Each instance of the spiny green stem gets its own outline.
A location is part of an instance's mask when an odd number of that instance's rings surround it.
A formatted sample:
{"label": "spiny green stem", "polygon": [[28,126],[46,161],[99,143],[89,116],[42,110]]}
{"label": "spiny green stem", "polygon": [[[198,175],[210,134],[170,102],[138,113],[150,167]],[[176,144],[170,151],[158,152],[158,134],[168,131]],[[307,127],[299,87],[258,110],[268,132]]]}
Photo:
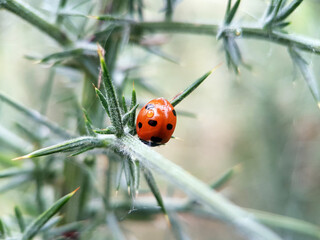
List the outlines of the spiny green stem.
{"label": "spiny green stem", "polygon": [[[271,41],[286,46],[294,46],[306,51],[320,54],[320,41],[310,38],[295,35],[291,35],[264,29],[260,26],[236,26],[238,27],[229,26],[224,28],[224,31],[236,36],[240,35],[245,38],[252,38],[263,39],[267,41]],[[168,32],[181,33],[202,34],[216,36],[216,35],[220,28],[220,24],[202,24],[178,22],[130,22],[133,28],[133,34],[143,31],[150,32]],[[7,0],[1,2],[1,6],[19,16],[40,29],[50,36],[62,45],[66,45],[70,43],[70,41],[65,34],[54,25],[50,24],[37,14],[35,10],[29,7],[26,7],[25,2],[23,5],[16,0]]]}
{"label": "spiny green stem", "polygon": [[[264,29],[260,26],[239,26],[235,27],[231,26],[226,26],[223,30],[226,34],[233,35],[236,37],[251,38],[260,39],[273,42],[282,45],[289,47],[290,46],[294,46],[303,50],[306,51],[318,54],[320,54],[320,41],[315,39],[304,37],[297,35],[291,35],[274,31]],[[220,29],[220,24],[201,24],[178,22],[137,22],[132,25],[133,29],[132,33],[137,32],[162,32],[193,34],[201,34],[215,36]]]}
{"label": "spiny green stem", "polygon": [[275,240],[281,240],[278,236],[267,228],[255,221],[252,215],[239,207],[235,205],[218,193],[213,190],[206,184],[202,182],[181,168],[165,158],[141,142],[137,139],[130,135],[126,135],[117,138],[111,135],[100,135],[97,137],[82,137],[43,149],[38,150],[25,156],[16,159],[20,159],[31,158],[63,151],[75,151],[86,146],[111,148],[120,154],[124,154],[129,156],[134,159],[138,159],[143,166],[149,169],[152,169],[164,177],[177,187],[181,188],[185,193],[209,209],[215,212],[227,223],[236,227],[250,239]]}
{"label": "spiny green stem", "polygon": [[255,221],[251,214],[230,202],[221,195],[208,187],[208,186],[181,168],[148,147],[130,135],[126,135],[119,139],[117,144],[115,145],[125,153],[139,160],[144,166],[157,172],[168,179],[171,183],[180,188],[191,197],[196,199],[205,206],[218,213],[225,222],[235,226],[251,239],[266,239],[279,240],[280,238],[274,233],[267,228]]}
{"label": "spiny green stem", "polygon": [[1,6],[9,11],[13,13],[30,23],[35,26],[39,29],[44,32],[55,40],[60,44],[63,45],[67,45],[71,43],[70,39],[67,36],[67,35],[54,25],[48,22],[42,17],[40,13],[39,13],[25,2],[21,2],[18,0],[6,0],[4,1],[0,1]]}

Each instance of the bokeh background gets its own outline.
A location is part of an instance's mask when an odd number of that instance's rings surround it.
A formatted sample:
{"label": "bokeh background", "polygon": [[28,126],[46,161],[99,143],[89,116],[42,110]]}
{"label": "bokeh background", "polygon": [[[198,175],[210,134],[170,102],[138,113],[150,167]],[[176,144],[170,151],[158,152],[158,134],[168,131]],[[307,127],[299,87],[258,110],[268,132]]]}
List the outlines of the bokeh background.
{"label": "bokeh background", "polygon": [[[197,117],[188,117],[178,114],[178,123],[174,134],[180,140],[172,140],[164,146],[155,149],[159,152],[205,182],[211,182],[227,169],[237,164],[241,165],[241,171],[220,191],[238,205],[302,219],[315,224],[320,225],[320,161],[320,120],[319,109],[299,71],[294,66],[286,48],[264,40],[237,38],[245,62],[251,66],[251,70],[241,67],[239,76],[228,70],[221,42],[217,41],[215,37],[186,34],[158,34],[156,38],[165,39],[162,50],[178,60],[178,64],[173,63],[152,55],[134,46],[129,45],[122,50],[117,64],[122,67],[135,63],[141,67],[133,74],[141,76],[151,85],[158,89],[163,97],[170,99],[204,73],[220,63],[224,63],[199,88],[178,106],[176,110],[192,112]],[[35,64],[23,56],[28,55],[45,55],[59,50],[59,46],[47,36],[27,23],[8,12],[0,10],[0,90],[24,105],[36,110],[40,110],[42,89],[48,77],[50,68]],[[82,75],[75,72],[67,72],[63,69],[55,75],[52,93],[48,109],[48,118],[71,131],[75,129],[77,123],[72,116],[71,103],[66,96],[71,92],[80,99],[82,87]],[[227,1],[215,0],[183,0],[177,4],[173,20],[200,23],[220,23],[224,17]],[[193,239],[242,239],[232,229],[217,221],[203,219],[185,214],[179,215]],[[320,9],[319,1],[305,0],[289,19],[293,23],[287,28],[288,32],[307,36],[319,39],[320,35],[318,16]],[[131,239],[172,239],[163,217],[158,216],[154,221],[140,222],[126,220],[125,215],[121,225],[132,235]],[[267,5],[266,1],[243,0],[235,20],[238,24],[259,22]],[[14,206],[20,203],[23,197],[30,198],[28,191],[32,191],[32,187],[0,193],[0,215],[12,214]],[[14,123],[30,124],[26,118],[4,104],[0,102],[0,127],[19,135]],[[145,20],[163,20],[163,1],[145,1]],[[305,57],[315,71],[315,75],[319,77],[319,56],[305,53]],[[56,2],[32,0],[27,2],[40,9],[50,9]],[[138,99],[142,104],[155,96],[137,88]],[[0,143],[1,155],[18,156],[11,149]],[[168,190],[168,183],[157,175],[159,184],[164,193]],[[281,232],[288,239],[303,239],[288,232]],[[185,196],[178,192],[178,196]]]}

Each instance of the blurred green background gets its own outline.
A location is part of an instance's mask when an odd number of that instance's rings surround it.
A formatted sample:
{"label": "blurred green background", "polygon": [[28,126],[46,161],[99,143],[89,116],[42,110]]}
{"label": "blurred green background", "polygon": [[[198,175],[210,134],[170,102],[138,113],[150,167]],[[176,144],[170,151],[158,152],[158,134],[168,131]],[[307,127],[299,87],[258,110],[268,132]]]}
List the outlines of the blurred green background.
{"label": "blurred green background", "polygon": [[[174,135],[181,140],[172,140],[164,146],[155,149],[205,182],[210,182],[230,167],[241,163],[241,170],[221,192],[235,203],[243,207],[268,211],[305,220],[320,225],[320,161],[320,117],[319,110],[301,74],[293,65],[286,48],[263,40],[237,38],[245,62],[251,66],[251,70],[240,67],[240,75],[236,76],[233,71],[227,69],[222,44],[214,37],[183,34],[157,34],[156,38],[165,39],[162,50],[177,59],[180,64],[175,64],[149,54],[135,46],[127,46],[121,52],[117,65],[126,67],[132,63],[141,66],[136,74],[143,77],[161,92],[163,97],[170,99],[204,73],[221,62],[224,63],[199,88],[178,106],[177,110],[183,110],[195,113],[197,117],[193,118],[178,115],[178,122]],[[60,47],[45,35],[27,23],[2,9],[0,13],[0,90],[24,105],[40,111],[41,90],[49,74],[49,68],[35,64],[23,57],[27,54],[44,55],[57,51]],[[65,70],[58,72],[54,79],[53,89],[48,110],[48,117],[66,129],[75,130],[77,124],[70,111],[71,102],[65,99],[65,93],[73,92],[80,99],[82,84],[82,76],[74,72],[65,75]],[[227,1],[215,0],[183,0],[177,5],[173,20],[200,23],[220,23],[224,16]],[[288,32],[319,38],[320,34],[318,17],[320,5],[317,1],[305,0],[290,18],[292,24],[287,28]],[[224,239],[242,239],[226,226],[218,222],[202,219],[182,213],[181,217],[193,239]],[[165,220],[161,216],[147,223],[124,220],[121,224],[138,239],[169,239],[173,237],[167,232]],[[249,0],[241,3],[236,19],[239,25],[246,22],[256,23],[264,12],[267,2]],[[11,214],[14,205],[19,204],[21,198],[28,197],[29,187],[19,192],[10,191],[0,195],[0,215]],[[0,125],[18,134],[14,126],[15,122],[28,123],[23,116],[4,104],[0,102]],[[145,20],[157,20],[162,19],[161,9],[163,1],[145,1]],[[307,61],[311,63],[317,77],[320,72],[318,55],[305,54]],[[137,89],[138,99],[143,103],[155,97],[141,90]],[[0,145],[1,153],[16,156],[11,149]],[[26,1],[39,8],[49,9],[50,5],[37,5],[40,1]],[[167,184],[162,178],[157,178],[163,191],[166,192]],[[288,232],[283,234],[289,239],[303,239]]]}

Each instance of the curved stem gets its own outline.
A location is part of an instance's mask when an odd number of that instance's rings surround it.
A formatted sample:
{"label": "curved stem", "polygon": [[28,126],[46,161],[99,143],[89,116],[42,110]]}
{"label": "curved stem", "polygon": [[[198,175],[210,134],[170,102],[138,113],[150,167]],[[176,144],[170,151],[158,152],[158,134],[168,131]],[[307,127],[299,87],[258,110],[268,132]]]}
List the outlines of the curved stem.
{"label": "curved stem", "polygon": [[[297,35],[288,34],[275,31],[271,31],[268,29],[263,29],[260,25],[252,26],[225,26],[223,27],[219,24],[203,24],[179,22],[168,22],[164,21],[158,22],[133,22],[129,22],[133,29],[132,34],[147,32],[182,33],[197,34],[201,34],[215,36],[220,32],[239,37],[261,39],[289,47],[296,47],[309,52],[320,54],[320,41],[315,39],[305,37]],[[66,45],[70,44],[70,39],[59,28],[43,19],[37,11],[28,6],[24,3],[20,3],[19,0],[8,0],[0,2],[2,7],[14,13],[35,26],[50,36],[62,45]]]}
{"label": "curved stem", "polygon": [[63,45],[67,45],[71,43],[70,39],[69,39],[65,33],[61,31],[58,27],[48,22],[34,9],[30,6],[29,6],[25,3],[23,3],[18,0],[8,0],[1,2],[0,0],[0,5],[4,8],[20,17],[35,26],[39,29],[44,32],[55,40],[60,44]]}
{"label": "curved stem", "polygon": [[256,221],[253,215],[232,203],[220,194],[213,190],[207,185],[180,167],[170,161],[144,144],[136,138],[130,135],[125,135],[119,138],[109,135],[99,135],[96,137],[82,137],[73,139],[50,147],[44,148],[15,159],[16,160],[31,158],[47,155],[59,152],[76,152],[81,149],[91,146],[91,148],[109,148],[122,155],[127,155],[133,160],[138,160],[145,168],[152,169],[164,177],[168,181],[181,189],[193,199],[200,203],[210,211],[216,212],[223,221],[236,227],[244,235],[249,239],[274,240],[282,239],[269,229]]}
{"label": "curved stem", "polygon": [[132,24],[135,33],[153,32],[176,33],[202,34],[207,35],[216,36],[218,32],[224,32],[225,34],[232,35],[235,37],[262,39],[267,41],[271,41],[275,43],[289,47],[290,46],[294,46],[301,49],[305,51],[312,52],[320,55],[320,41],[318,40],[297,35],[292,35],[279,32],[275,31],[271,31],[258,26],[226,26],[222,28],[219,24],[198,24],[194,23],[174,22],[137,22]]}
{"label": "curved stem", "polygon": [[238,228],[242,234],[246,236],[250,239],[280,240],[281,238],[264,226],[257,222],[252,214],[247,212],[239,207],[235,205],[195,177],[180,167],[176,165],[148,147],[135,138],[130,135],[126,135],[117,141],[114,147],[119,148],[122,152],[131,156],[131,158],[139,160],[143,165],[149,169],[152,169],[166,178],[166,180],[174,184],[181,189],[187,194],[201,203],[206,207],[218,213],[225,222]]}

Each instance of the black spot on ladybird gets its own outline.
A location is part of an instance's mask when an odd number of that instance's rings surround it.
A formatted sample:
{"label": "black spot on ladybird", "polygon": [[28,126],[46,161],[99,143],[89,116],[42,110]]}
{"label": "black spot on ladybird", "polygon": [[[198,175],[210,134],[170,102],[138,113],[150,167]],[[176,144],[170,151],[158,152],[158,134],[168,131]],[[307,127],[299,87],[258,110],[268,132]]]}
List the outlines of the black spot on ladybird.
{"label": "black spot on ladybird", "polygon": [[162,140],[162,138],[153,136],[151,138],[152,143],[153,142],[161,142]]}
{"label": "black spot on ladybird", "polygon": [[170,130],[174,127],[173,126],[172,124],[167,124],[167,129]]}
{"label": "black spot on ladybird", "polygon": [[172,111],[174,115],[175,116],[176,116],[176,112],[177,111],[173,110]]}
{"label": "black spot on ladybird", "polygon": [[140,138],[141,142],[142,142],[147,145],[151,147],[153,147],[161,145],[160,143],[152,142],[153,141],[148,141],[141,139]]}
{"label": "black spot on ladybird", "polygon": [[149,125],[154,127],[155,126],[157,125],[157,121],[153,120],[149,120],[148,123]]}
{"label": "black spot on ladybird", "polygon": [[145,109],[149,110],[155,107],[154,106],[153,104],[147,104],[145,107]]}
{"label": "black spot on ladybird", "polygon": [[140,121],[138,124],[139,129],[140,128],[142,128],[142,123]]}

